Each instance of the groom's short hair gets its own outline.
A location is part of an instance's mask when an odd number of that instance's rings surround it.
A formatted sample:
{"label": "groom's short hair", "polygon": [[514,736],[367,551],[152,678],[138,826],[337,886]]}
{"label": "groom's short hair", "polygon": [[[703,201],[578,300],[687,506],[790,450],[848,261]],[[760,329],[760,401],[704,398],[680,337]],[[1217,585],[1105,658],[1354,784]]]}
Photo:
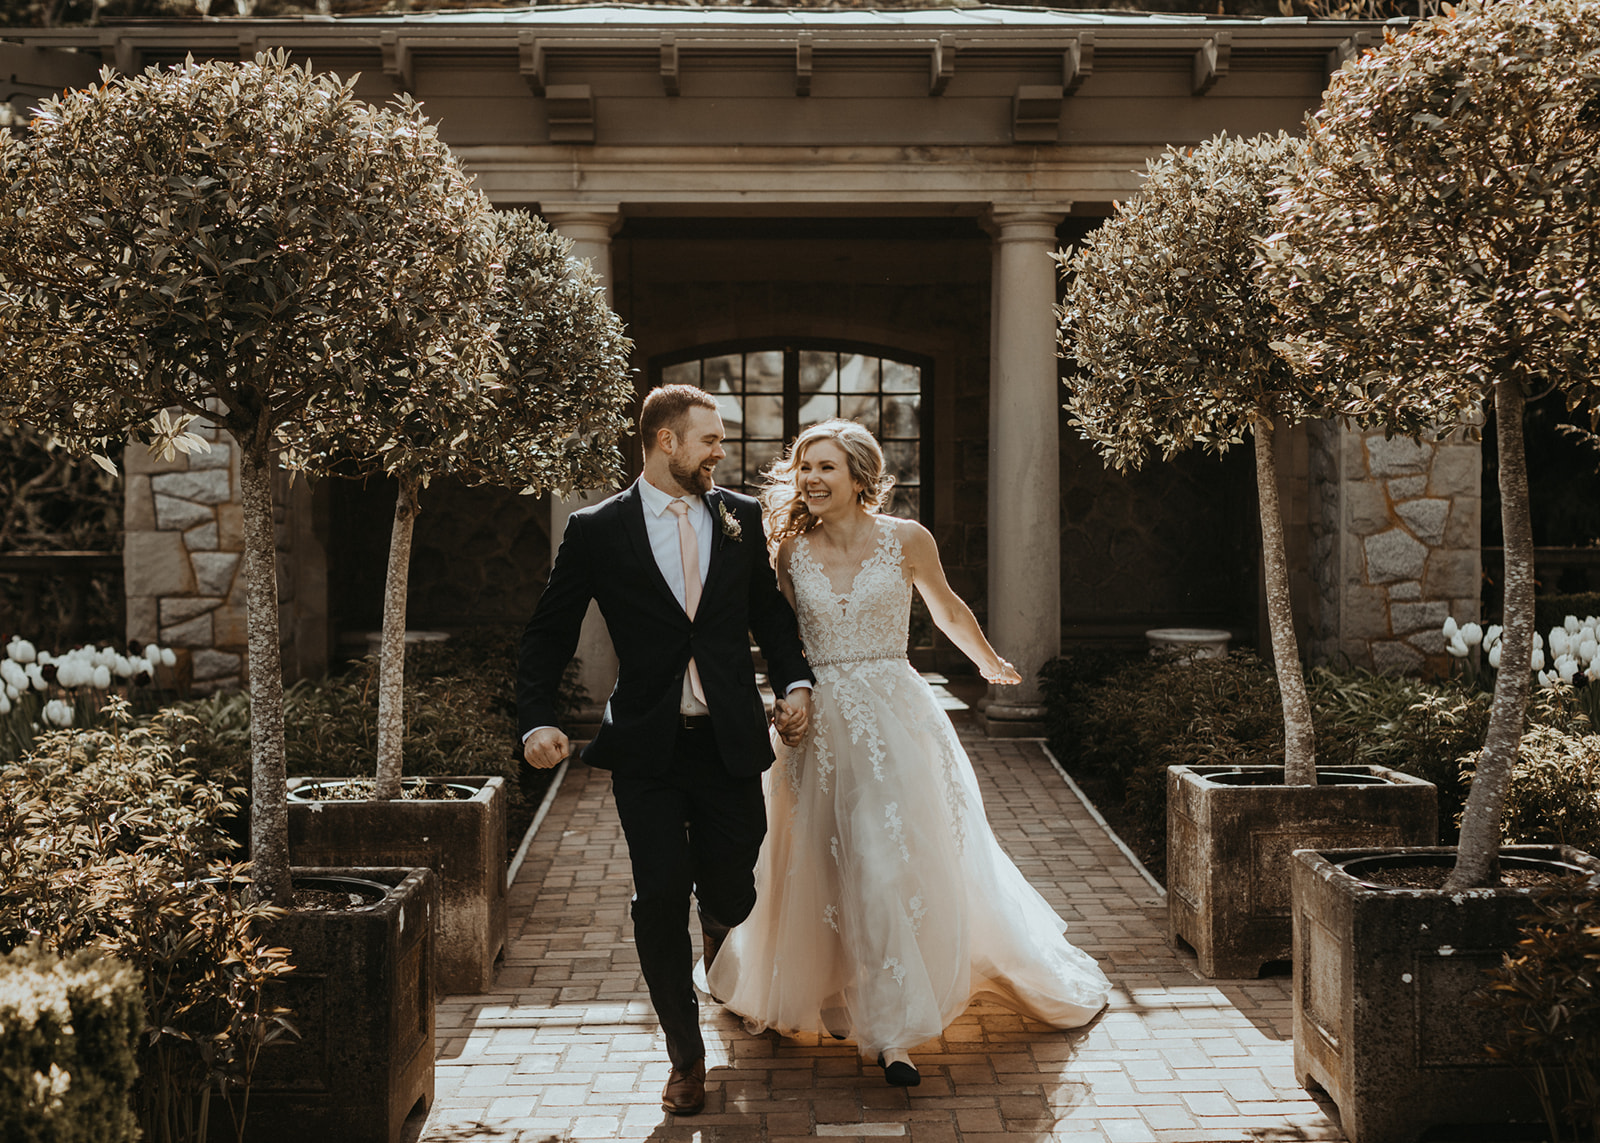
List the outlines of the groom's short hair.
{"label": "groom's short hair", "polygon": [[709,393],[695,386],[686,384],[671,384],[658,387],[647,394],[641,409],[639,420],[644,452],[654,450],[659,430],[666,427],[681,437],[688,412],[693,406],[717,410],[717,403]]}

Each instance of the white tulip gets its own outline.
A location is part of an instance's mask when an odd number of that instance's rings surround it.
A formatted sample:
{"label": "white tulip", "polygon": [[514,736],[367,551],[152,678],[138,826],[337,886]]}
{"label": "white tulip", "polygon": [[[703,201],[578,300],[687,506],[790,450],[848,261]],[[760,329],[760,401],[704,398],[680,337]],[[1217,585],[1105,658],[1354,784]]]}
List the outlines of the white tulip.
{"label": "white tulip", "polygon": [[16,662],[25,664],[34,662],[37,656],[36,649],[31,642],[16,637],[7,647],[8,656]]}
{"label": "white tulip", "polygon": [[82,685],[84,680],[81,676],[82,664],[76,657],[70,656],[60,662],[58,666],[57,682],[64,688],[71,689]]}
{"label": "white tulip", "polygon": [[1494,669],[1498,670],[1500,666],[1502,655],[1502,644],[1498,641],[1489,649],[1489,665]]}
{"label": "white tulip", "polygon": [[50,653],[46,651],[38,651],[36,660],[41,666],[49,664],[56,661],[54,656]]}
{"label": "white tulip", "polygon": [[1483,639],[1482,629],[1476,622],[1469,622],[1459,629],[1464,642],[1471,646],[1478,645]]}
{"label": "white tulip", "polygon": [[1503,628],[1499,625],[1491,625],[1484,634],[1483,641],[1483,645],[1486,650],[1498,643],[1503,633]]}
{"label": "white tulip", "polygon": [[1461,637],[1459,631],[1448,640],[1446,648],[1451,655],[1458,658],[1464,658],[1469,655],[1470,650]]}
{"label": "white tulip", "polygon": [[7,686],[17,690],[24,689],[28,684],[27,677],[22,667],[9,657],[0,661],[0,678]]}
{"label": "white tulip", "polygon": [[1536,647],[1532,654],[1531,669],[1535,671],[1540,671],[1544,669],[1545,665],[1545,658],[1543,649]]}
{"label": "white tulip", "polygon": [[1453,639],[1459,631],[1459,627],[1453,617],[1447,617],[1443,625],[1442,631],[1443,637],[1447,640]]}
{"label": "white tulip", "polygon": [[48,685],[37,662],[30,662],[24,669],[27,678],[33,689],[40,691],[46,690]]}
{"label": "white tulip", "polygon": [[1592,683],[1600,683],[1600,659],[1596,659],[1590,663],[1584,673],[1585,677]]}
{"label": "white tulip", "polygon": [[1543,689],[1553,689],[1556,679],[1554,673],[1548,673],[1540,669],[1536,674],[1538,685]]}
{"label": "white tulip", "polygon": [[126,656],[118,655],[112,665],[112,669],[117,676],[121,678],[128,678],[135,672],[131,661]]}
{"label": "white tulip", "polygon": [[94,687],[98,689],[107,689],[111,684],[111,677],[109,668],[100,664],[94,668],[91,680]]}
{"label": "white tulip", "polygon": [[73,722],[73,709],[71,705],[60,699],[54,699],[45,705],[42,716],[46,723],[63,728],[70,727]]}
{"label": "white tulip", "polygon": [[1569,643],[1568,633],[1562,628],[1553,628],[1550,633],[1548,644],[1552,653],[1558,656],[1563,655],[1567,652]]}
{"label": "white tulip", "polygon": [[1570,633],[1574,633],[1580,629],[1582,625],[1576,617],[1572,615],[1567,615],[1563,621],[1563,626],[1566,631]]}
{"label": "white tulip", "polygon": [[0,716],[9,714],[12,708],[10,700],[2,689],[0,691]]}
{"label": "white tulip", "polygon": [[115,661],[117,654],[114,648],[107,646],[95,653],[94,658],[95,666],[110,669]]}
{"label": "white tulip", "polygon": [[1542,635],[1536,631],[1533,633],[1533,644],[1536,649],[1542,649],[1544,646],[1544,640]]}
{"label": "white tulip", "polygon": [[170,668],[176,665],[176,660],[175,652],[170,648],[162,648],[160,652],[160,661],[162,665]]}
{"label": "white tulip", "polygon": [[1586,664],[1596,661],[1597,654],[1600,650],[1600,642],[1591,637],[1583,639],[1578,645],[1575,652],[1577,657]]}
{"label": "white tulip", "polygon": [[1562,655],[1555,660],[1554,669],[1564,683],[1571,684],[1579,669],[1579,663],[1569,655]]}

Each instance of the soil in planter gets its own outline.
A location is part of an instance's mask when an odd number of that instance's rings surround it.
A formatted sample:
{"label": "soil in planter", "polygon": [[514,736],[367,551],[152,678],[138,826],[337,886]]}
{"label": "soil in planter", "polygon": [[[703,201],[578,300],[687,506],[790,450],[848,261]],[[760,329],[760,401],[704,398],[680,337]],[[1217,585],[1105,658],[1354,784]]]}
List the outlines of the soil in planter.
{"label": "soil in planter", "polygon": [[293,890],[291,909],[297,912],[332,912],[351,911],[367,907],[382,899],[382,895],[321,888],[302,887],[297,885]]}
{"label": "soil in planter", "polygon": [[[1363,866],[1360,875],[1364,883],[1379,887],[1430,890],[1442,889],[1453,868],[1453,863],[1440,865]],[[1564,869],[1520,867],[1502,867],[1499,880],[1491,887],[1504,888],[1552,888],[1565,885],[1583,885],[1587,880]]]}

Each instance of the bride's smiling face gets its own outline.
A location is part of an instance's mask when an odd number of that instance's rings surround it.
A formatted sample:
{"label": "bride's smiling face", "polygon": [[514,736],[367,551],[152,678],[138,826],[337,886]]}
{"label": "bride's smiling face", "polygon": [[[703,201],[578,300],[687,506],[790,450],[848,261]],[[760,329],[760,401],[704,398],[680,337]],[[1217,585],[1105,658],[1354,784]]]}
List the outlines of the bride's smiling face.
{"label": "bride's smiling face", "polygon": [[857,506],[864,487],[851,478],[846,452],[832,440],[818,440],[807,447],[800,457],[795,469],[795,480],[806,507],[812,515],[822,516]]}

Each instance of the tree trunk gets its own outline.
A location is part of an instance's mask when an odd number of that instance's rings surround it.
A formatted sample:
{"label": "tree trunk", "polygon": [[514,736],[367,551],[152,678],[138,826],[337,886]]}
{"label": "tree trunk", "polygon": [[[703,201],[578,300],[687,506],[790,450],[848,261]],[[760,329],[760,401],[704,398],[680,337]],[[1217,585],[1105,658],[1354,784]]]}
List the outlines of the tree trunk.
{"label": "tree trunk", "polygon": [[259,894],[276,905],[289,906],[291,895],[282,678],[275,534],[271,475],[272,463],[264,443],[240,441],[240,486],[245,546],[243,562],[248,604],[248,674],[251,710],[251,870]]}
{"label": "tree trunk", "polygon": [[1531,661],[1535,619],[1533,546],[1523,424],[1525,398],[1517,382],[1503,381],[1494,385],[1503,539],[1504,629],[1501,640],[1501,654],[1485,743],[1479,754],[1462,821],[1457,862],[1444,888],[1452,892],[1488,884],[1500,846],[1504,801],[1523,732],[1531,684]]}
{"label": "tree trunk", "polygon": [[378,701],[376,782],[374,800],[400,798],[403,755],[405,641],[409,563],[415,519],[418,513],[419,483],[415,476],[401,476],[399,483],[386,578],[380,647]]}
{"label": "tree trunk", "polygon": [[1293,623],[1285,542],[1279,498],[1274,448],[1274,426],[1268,418],[1258,418],[1253,426],[1262,538],[1265,598],[1275,667],[1284,715],[1285,741],[1285,783],[1291,785],[1316,785],[1314,726]]}

